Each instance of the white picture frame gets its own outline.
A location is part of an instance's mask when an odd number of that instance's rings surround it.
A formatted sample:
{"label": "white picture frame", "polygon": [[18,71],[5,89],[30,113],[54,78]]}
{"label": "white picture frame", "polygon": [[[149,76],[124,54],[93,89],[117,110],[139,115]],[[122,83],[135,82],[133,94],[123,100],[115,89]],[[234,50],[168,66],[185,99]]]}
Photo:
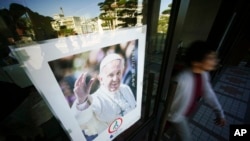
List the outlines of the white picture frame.
{"label": "white picture frame", "polygon": [[[142,91],[143,87],[144,62],[145,58],[146,34],[146,25],[142,26],[121,29],[113,31],[107,31],[100,33],[94,33],[70,36],[33,43],[25,46],[11,46],[11,50],[25,71],[31,81],[45,101],[55,117],[56,117],[63,127],[71,140],[76,141],[82,140],[80,141],[88,140],[83,134],[82,130],[71,109],[65,98],[65,96],[55,75],[55,71],[51,68],[51,62],[60,59],[89,52],[95,50],[101,49],[130,42],[134,42],[137,46],[136,59],[136,75],[134,75],[136,82],[135,93],[136,91],[136,107],[131,111],[122,117],[117,118],[102,132],[98,134],[99,135],[92,140],[97,141],[105,141],[112,140],[131,126],[141,118]],[[114,123],[120,125],[113,129]]]}

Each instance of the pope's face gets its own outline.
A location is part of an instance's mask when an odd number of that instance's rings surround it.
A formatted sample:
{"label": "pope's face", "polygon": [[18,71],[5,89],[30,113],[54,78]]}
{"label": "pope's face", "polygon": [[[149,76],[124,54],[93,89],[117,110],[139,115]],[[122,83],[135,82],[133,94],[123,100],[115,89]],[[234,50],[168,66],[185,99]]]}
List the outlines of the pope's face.
{"label": "pope's face", "polygon": [[99,77],[99,78],[101,85],[102,85],[107,88],[110,92],[114,92],[118,90],[120,86],[122,77],[122,75],[124,67],[121,62],[121,60],[114,60],[112,61],[103,67],[101,74]]}

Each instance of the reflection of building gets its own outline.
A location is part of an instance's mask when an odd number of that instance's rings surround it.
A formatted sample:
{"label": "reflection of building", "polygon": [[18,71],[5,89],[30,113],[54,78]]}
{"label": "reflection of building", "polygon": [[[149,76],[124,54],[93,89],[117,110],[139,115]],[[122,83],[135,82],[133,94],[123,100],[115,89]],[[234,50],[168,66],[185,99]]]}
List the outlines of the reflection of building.
{"label": "reflection of building", "polygon": [[101,23],[100,19],[96,18],[91,19],[83,18],[82,19],[82,23],[83,33],[89,33],[98,32],[102,30],[101,24],[100,21]]}
{"label": "reflection of building", "polygon": [[[96,18],[90,19],[73,16],[70,16],[66,17],[62,14],[57,14],[53,16],[54,21],[51,22],[53,29],[59,32],[64,29],[72,29],[75,34],[83,34],[95,32],[99,31],[98,26],[98,19]],[[67,36],[67,34],[65,35],[66,34],[62,35],[60,36]]]}
{"label": "reflection of building", "polygon": [[72,16],[65,17],[63,14],[58,14],[54,15],[53,19],[55,20],[51,22],[51,24],[54,30],[59,31],[62,29],[72,29],[74,33],[78,34],[82,34],[83,32],[81,24],[81,19],[80,17]]}

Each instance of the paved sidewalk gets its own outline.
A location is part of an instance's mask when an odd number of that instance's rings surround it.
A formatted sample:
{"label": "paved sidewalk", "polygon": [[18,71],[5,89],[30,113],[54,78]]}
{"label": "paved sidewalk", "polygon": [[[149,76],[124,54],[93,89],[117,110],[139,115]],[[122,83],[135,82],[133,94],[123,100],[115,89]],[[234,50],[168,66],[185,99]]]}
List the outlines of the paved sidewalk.
{"label": "paved sidewalk", "polygon": [[250,104],[248,104],[250,101],[250,68],[238,67],[228,67],[223,69],[219,75],[218,79],[214,86],[214,89],[225,113],[227,121],[226,127],[219,127],[213,124],[213,120],[215,117],[213,111],[204,103],[202,103],[198,110],[190,121],[190,125],[192,132],[193,137],[193,141],[225,141],[229,140],[229,124],[238,124],[249,123],[250,117]]}

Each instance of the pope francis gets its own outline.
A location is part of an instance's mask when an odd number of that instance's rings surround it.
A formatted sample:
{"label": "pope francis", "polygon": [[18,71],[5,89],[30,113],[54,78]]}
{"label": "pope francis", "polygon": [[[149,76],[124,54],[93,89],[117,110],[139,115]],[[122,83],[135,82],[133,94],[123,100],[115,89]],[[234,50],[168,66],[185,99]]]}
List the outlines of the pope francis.
{"label": "pope francis", "polygon": [[126,85],[121,83],[124,67],[124,59],[118,54],[113,53],[108,55],[101,61],[98,79],[100,83],[100,87],[92,94],[90,94],[90,90],[95,79],[96,78],[92,78],[87,84],[86,81],[86,77],[87,73],[83,73],[75,82],[74,91],[76,98],[71,108],[76,118],[79,123],[84,134],[87,140],[91,140],[96,137],[100,133],[106,129],[112,121],[118,117],[124,116],[124,115],[132,110],[136,107],[136,101],[132,92],[130,88]]}

